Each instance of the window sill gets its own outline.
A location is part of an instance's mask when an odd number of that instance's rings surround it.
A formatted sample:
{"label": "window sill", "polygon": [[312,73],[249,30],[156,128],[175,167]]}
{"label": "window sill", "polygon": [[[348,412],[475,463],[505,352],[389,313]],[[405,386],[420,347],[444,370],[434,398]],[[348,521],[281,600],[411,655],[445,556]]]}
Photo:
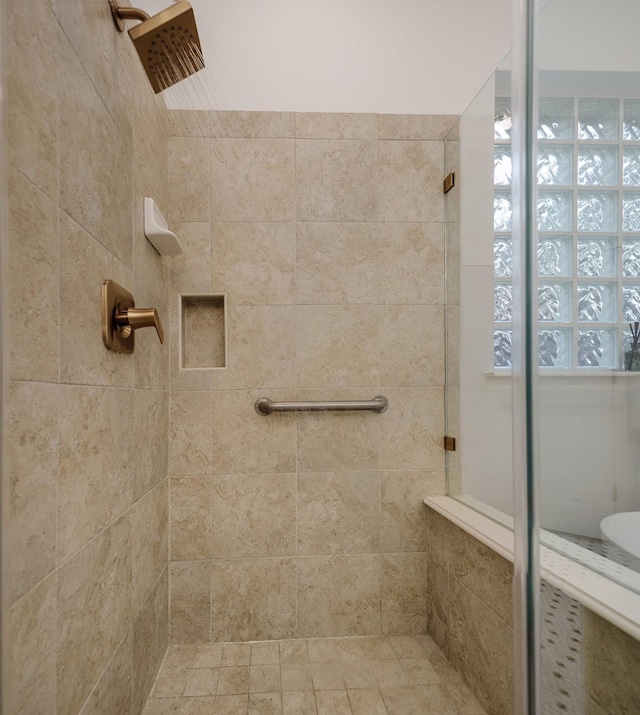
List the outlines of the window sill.
{"label": "window sill", "polygon": [[[615,370],[594,368],[574,369],[565,369],[541,368],[538,377],[570,377],[593,378],[599,378],[640,377],[640,372],[634,372]],[[485,378],[512,378],[512,368],[499,368],[494,371],[484,372]]]}

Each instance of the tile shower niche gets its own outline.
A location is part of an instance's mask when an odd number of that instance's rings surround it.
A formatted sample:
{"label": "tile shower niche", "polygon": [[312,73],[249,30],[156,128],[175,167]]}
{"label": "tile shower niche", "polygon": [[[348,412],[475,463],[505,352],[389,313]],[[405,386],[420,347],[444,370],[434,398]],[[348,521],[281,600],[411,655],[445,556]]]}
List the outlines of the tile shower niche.
{"label": "tile shower niche", "polygon": [[227,363],[226,296],[222,294],[180,294],[179,299],[179,344],[180,369],[196,370],[224,369]]}

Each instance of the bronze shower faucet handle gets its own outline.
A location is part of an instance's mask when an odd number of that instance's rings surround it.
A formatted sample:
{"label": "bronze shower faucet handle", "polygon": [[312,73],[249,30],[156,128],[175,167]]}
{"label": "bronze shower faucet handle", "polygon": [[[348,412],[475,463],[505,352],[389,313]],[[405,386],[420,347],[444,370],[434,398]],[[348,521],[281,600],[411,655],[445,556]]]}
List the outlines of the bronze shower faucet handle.
{"label": "bronze shower faucet handle", "polygon": [[108,350],[130,354],[134,352],[135,344],[135,330],[146,327],[155,327],[160,343],[164,343],[164,330],[158,312],[155,308],[136,309],[132,294],[112,280],[104,280],[102,287],[102,329],[103,341]]}

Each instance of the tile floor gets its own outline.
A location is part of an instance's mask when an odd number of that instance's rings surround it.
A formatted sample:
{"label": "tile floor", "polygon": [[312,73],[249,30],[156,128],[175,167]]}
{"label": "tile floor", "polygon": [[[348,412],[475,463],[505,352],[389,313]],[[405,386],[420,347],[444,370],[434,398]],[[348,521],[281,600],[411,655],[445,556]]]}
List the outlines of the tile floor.
{"label": "tile floor", "polygon": [[484,715],[484,711],[460,677],[428,636],[326,638],[239,643],[188,645],[170,645],[143,715],[467,715]]}

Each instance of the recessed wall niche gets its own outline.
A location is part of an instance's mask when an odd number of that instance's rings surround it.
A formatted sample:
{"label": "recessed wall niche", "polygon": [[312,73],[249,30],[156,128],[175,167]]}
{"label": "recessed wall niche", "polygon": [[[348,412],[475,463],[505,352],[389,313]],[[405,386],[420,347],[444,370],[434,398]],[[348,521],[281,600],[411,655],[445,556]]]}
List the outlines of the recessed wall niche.
{"label": "recessed wall niche", "polygon": [[201,370],[224,369],[227,363],[226,348],[227,344],[226,317],[226,294],[179,294],[179,366],[181,370]]}

